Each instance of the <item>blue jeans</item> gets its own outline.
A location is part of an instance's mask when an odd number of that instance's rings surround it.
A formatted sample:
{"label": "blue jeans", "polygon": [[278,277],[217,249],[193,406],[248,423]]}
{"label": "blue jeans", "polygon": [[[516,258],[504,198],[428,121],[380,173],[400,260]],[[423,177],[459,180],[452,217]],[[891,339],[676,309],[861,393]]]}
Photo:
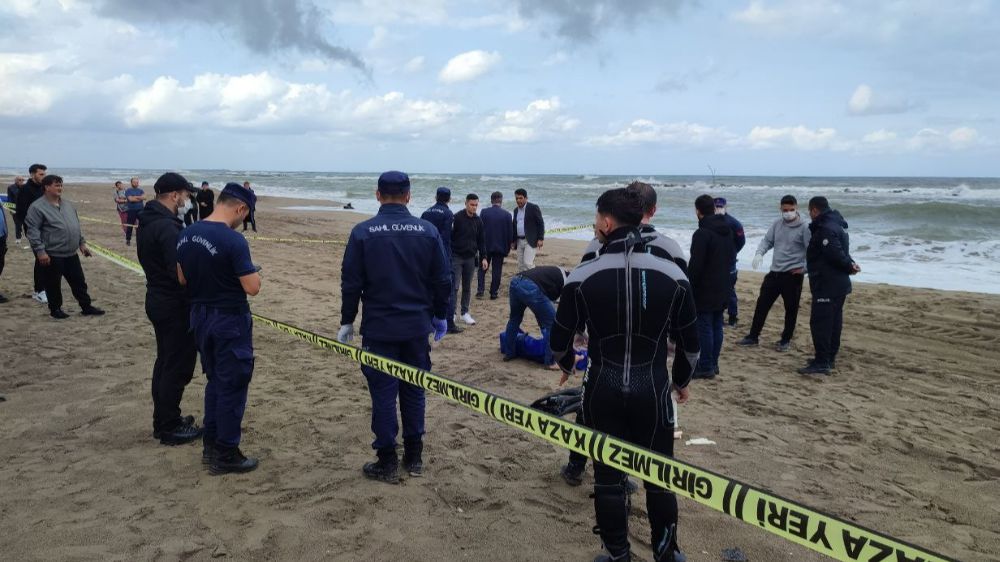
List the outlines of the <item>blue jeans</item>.
{"label": "blue jeans", "polygon": [[[367,366],[362,366],[362,371],[367,380],[372,402],[372,412],[371,427],[375,437],[372,447],[377,450],[395,449],[399,425],[396,412],[397,395],[399,399],[399,410],[402,421],[404,443],[422,442],[425,424],[425,393],[424,389]],[[430,348],[426,335],[412,340],[387,342],[364,337],[362,344],[363,350],[426,370],[431,369]]]}
{"label": "blue jeans", "polygon": [[233,313],[199,305],[192,305],[190,316],[191,326],[201,359],[202,367],[208,378],[204,398],[204,427],[207,444],[213,436],[217,445],[229,448],[238,446],[241,438],[241,424],[246,406],[248,390],[254,368],[254,360],[252,340],[252,319],[250,313]]}
{"label": "blue jeans", "polygon": [[738,300],[735,287],[738,279],[738,271],[734,265],[730,275],[731,286],[728,304],[728,315],[732,318],[738,316]]}
{"label": "blue jeans", "polygon": [[549,344],[551,329],[555,319],[555,310],[551,302],[533,281],[518,275],[511,280],[509,290],[510,316],[506,327],[505,336],[506,349],[501,350],[505,357],[511,358],[516,357],[515,345],[518,332],[524,316],[525,309],[530,308],[539,324],[545,350],[544,365],[550,365],[554,363],[552,353]]}
{"label": "blue jeans", "polygon": [[714,371],[717,367],[723,341],[723,310],[716,311],[698,311],[697,316],[697,324],[701,349],[701,354],[698,365],[698,371]]}

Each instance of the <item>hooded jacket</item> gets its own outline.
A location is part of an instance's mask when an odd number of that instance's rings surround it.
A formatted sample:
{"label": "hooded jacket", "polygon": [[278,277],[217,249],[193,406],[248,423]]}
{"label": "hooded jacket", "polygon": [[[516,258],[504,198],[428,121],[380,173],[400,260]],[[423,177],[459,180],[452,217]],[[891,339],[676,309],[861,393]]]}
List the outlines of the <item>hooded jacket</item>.
{"label": "hooded jacket", "polygon": [[852,292],[852,284],[850,278],[853,262],[849,252],[849,237],[847,232],[848,224],[837,210],[827,210],[812,220],[809,226],[811,237],[807,250],[807,266],[811,290],[814,299],[834,298],[844,296]]}
{"label": "hooded jacket", "polygon": [[734,237],[725,215],[710,215],[702,218],[699,222],[699,227],[692,236],[691,255],[688,267],[688,274],[693,292],[696,307],[699,312],[724,310],[727,306],[731,289],[730,273],[735,254]]}
{"label": "hooded jacket", "polygon": [[153,200],[146,203],[143,209],[138,215],[139,227],[136,233],[137,239],[137,257],[146,275],[147,297],[151,302],[154,298],[157,306],[177,306],[186,307],[189,303],[185,288],[178,282],[176,248],[179,234],[184,227],[183,221],[158,201]]}
{"label": "hooded jacket", "polygon": [[794,221],[788,222],[781,218],[777,219],[771,226],[760,243],[756,252],[763,257],[770,249],[774,249],[770,271],[775,272],[785,272],[806,267],[806,251],[811,237],[809,227],[799,214]]}

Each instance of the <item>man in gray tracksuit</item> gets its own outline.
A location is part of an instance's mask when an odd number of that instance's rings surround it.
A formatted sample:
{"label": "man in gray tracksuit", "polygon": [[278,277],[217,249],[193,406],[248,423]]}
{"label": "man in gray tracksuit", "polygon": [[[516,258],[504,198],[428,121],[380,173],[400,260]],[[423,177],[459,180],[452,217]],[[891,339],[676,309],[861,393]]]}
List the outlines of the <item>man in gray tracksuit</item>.
{"label": "man in gray tracksuit", "polygon": [[756,346],[770,309],[780,295],[785,309],[784,329],[780,341],[775,345],[778,351],[788,351],[795,329],[803,281],[806,271],[806,252],[810,239],[810,232],[808,225],[797,211],[797,202],[794,196],[786,195],[780,200],[781,218],[774,222],[760,243],[752,263],[755,270],[760,266],[764,256],[772,247],[774,251],[770,271],[765,277],[761,286],[749,334],[736,344],[744,346]]}

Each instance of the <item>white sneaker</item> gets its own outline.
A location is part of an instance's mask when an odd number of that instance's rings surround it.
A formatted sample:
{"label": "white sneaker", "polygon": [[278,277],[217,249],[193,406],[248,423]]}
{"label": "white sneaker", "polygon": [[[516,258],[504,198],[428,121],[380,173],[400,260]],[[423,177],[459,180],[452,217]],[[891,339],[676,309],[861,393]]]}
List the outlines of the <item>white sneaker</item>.
{"label": "white sneaker", "polygon": [[471,316],[471,314],[467,312],[467,313],[463,314],[461,317],[464,322],[469,325],[475,325],[476,323],[475,319]]}
{"label": "white sneaker", "polygon": [[48,304],[47,296],[45,291],[40,291],[42,292],[33,293],[32,298],[36,301],[43,304]]}

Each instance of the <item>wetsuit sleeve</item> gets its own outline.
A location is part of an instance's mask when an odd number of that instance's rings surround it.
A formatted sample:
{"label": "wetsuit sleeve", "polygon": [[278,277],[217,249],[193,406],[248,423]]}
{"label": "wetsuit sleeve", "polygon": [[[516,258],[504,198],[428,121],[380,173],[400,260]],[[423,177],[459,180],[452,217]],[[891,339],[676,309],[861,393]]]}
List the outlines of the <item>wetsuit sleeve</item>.
{"label": "wetsuit sleeve", "polygon": [[563,371],[571,372],[576,361],[575,351],[573,345],[575,334],[583,331],[587,320],[586,311],[579,300],[579,283],[570,283],[563,287],[554,323],[550,333],[550,348],[553,352],[553,356]]}
{"label": "wetsuit sleeve", "polygon": [[[774,246],[774,239],[776,231],[777,223],[776,221],[770,227],[761,241],[756,252],[757,254],[764,255]],[[808,228],[804,229],[808,231]]]}
{"label": "wetsuit sleeve", "polygon": [[447,318],[447,307],[449,298],[452,291],[452,278],[442,239],[439,235],[435,241],[435,246],[438,251],[433,252],[431,267],[433,286],[433,299],[432,304],[434,317],[440,319]]}
{"label": "wetsuit sleeve", "polygon": [[[832,266],[845,272],[851,272],[853,261],[849,255],[847,250],[842,243],[841,233],[836,232],[828,228],[825,228],[818,234],[823,237],[819,245],[824,260]],[[843,236],[846,240],[846,231]]]}
{"label": "wetsuit sleeve", "polygon": [[352,232],[349,238],[342,262],[342,277],[341,281],[342,299],[342,308],[341,325],[353,324],[357,314],[365,283],[364,260],[364,252],[363,243]]}
{"label": "wetsuit sleeve", "polygon": [[670,336],[677,346],[671,371],[673,383],[679,388],[685,388],[690,381],[692,373],[700,355],[700,345],[698,337],[696,309],[693,298],[693,293],[688,285],[680,285],[671,310],[671,325]]}
{"label": "wetsuit sleeve", "polygon": [[693,233],[690,253],[691,257],[688,267],[688,276],[692,286],[698,286],[704,270],[704,262],[707,251],[707,239],[700,230]]}
{"label": "wetsuit sleeve", "polygon": [[734,238],[735,252],[738,254],[746,244],[746,240],[744,228],[741,222],[734,218],[732,218],[732,227]]}
{"label": "wetsuit sleeve", "polygon": [[596,258],[601,247],[600,243],[595,237],[588,245],[581,259],[581,263],[591,260]]}

